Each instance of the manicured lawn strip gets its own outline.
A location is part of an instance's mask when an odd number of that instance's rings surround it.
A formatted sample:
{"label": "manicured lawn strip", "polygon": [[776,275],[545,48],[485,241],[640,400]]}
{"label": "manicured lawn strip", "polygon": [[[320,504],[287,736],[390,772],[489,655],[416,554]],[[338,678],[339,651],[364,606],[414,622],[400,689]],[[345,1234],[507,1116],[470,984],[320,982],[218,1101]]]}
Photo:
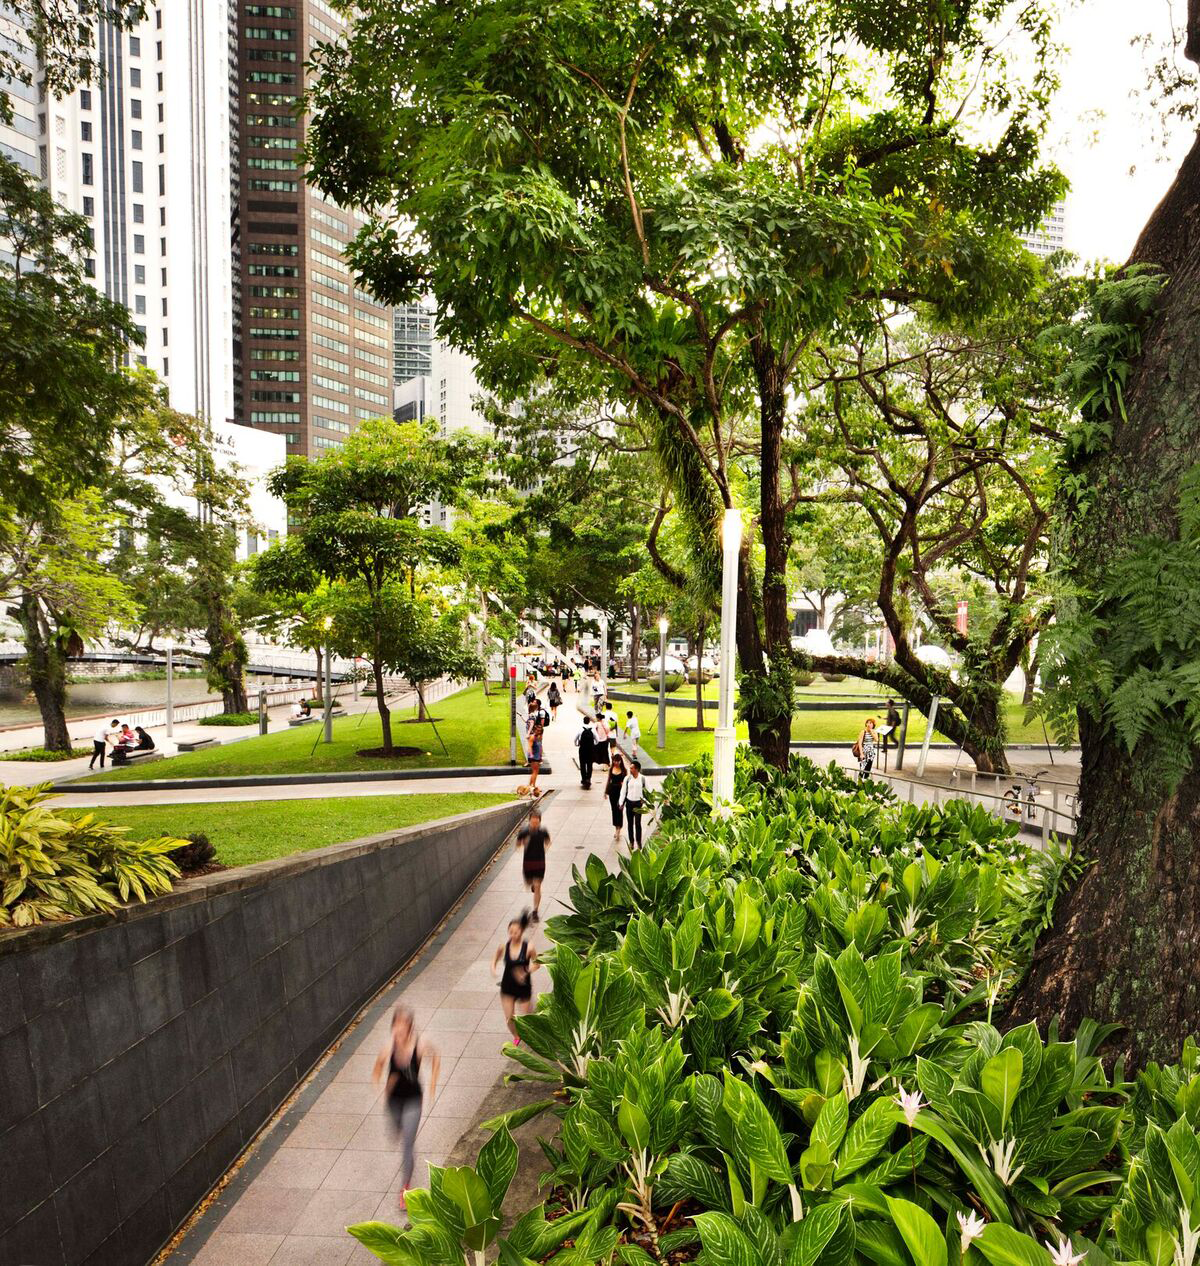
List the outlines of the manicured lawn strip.
{"label": "manicured lawn strip", "polygon": [[416,707],[391,712],[394,745],[419,747],[421,754],[389,759],[360,756],[358,750],[379,747],[382,742],[380,722],[376,711],[334,719],[332,744],[321,742],[321,724],[311,724],[157,762],[144,767],[112,770],[83,781],[106,780],[119,781],[235,776],[274,773],[302,774],[319,772],[464,767],[506,764],[508,759],[508,698],[494,693],[489,700],[477,684],[432,705],[430,710],[448,750],[444,753],[431,724],[410,722]]}
{"label": "manicured lawn strip", "polygon": [[206,833],[216,848],[218,861],[230,867],[271,859],[488,807],[511,799],[502,793],[456,793],[259,801],[101,807],[91,811],[110,824],[129,827],[134,839]]}

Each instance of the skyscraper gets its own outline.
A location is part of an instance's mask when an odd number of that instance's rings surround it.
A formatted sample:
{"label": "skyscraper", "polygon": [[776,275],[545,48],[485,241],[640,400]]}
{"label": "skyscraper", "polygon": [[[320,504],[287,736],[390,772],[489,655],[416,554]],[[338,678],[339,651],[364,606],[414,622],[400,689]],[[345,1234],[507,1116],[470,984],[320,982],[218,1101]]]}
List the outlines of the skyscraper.
{"label": "skyscraper", "polygon": [[[0,122],[0,152],[32,174],[37,174],[39,169],[38,116],[38,88],[13,80],[1,79],[0,88],[7,96],[12,107],[13,117],[11,123]],[[6,50],[12,54],[32,72],[36,71],[37,61],[31,42],[11,11],[0,3],[0,39]]]}
{"label": "skyscraper", "polygon": [[306,122],[299,110],[306,58],[320,43],[336,38],[344,28],[344,18],[321,0],[296,0],[289,4],[240,3],[237,8],[238,89],[240,101],[237,153],[239,200],[236,217],[237,325],[235,332],[235,417],[286,435],[289,453],[314,455],[339,446],[363,418],[391,415],[393,368],[392,312],[356,287],[344,259],[345,247],[363,223],[356,215],[329,202],[304,177],[296,164]]}
{"label": "skyscraper", "polygon": [[103,21],[96,32],[102,79],[63,98],[48,97],[37,104],[39,174],[59,202],[87,218],[93,250],[85,264],[98,289],[129,308],[146,341],[136,358],[156,371],[166,385],[172,407],[222,421],[232,416],[233,354],[232,277],[229,265],[230,209],[230,82],[228,0],[181,0],[155,8],[129,32]]}
{"label": "skyscraper", "polygon": [[1041,258],[1045,258],[1054,253],[1065,249],[1065,201],[1059,200],[1053,206],[1039,227],[1031,232],[1021,235],[1021,239],[1030,251]]}
{"label": "skyscraper", "polygon": [[394,351],[394,381],[397,386],[417,377],[429,377],[431,370],[431,347],[433,336],[434,312],[423,303],[402,304],[393,309]]}

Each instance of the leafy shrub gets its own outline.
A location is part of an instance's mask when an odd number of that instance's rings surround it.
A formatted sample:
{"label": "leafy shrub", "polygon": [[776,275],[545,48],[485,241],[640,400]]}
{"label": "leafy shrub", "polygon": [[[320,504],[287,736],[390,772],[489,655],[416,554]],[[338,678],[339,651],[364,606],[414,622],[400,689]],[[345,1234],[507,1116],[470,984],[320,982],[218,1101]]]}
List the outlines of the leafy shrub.
{"label": "leafy shrub", "polygon": [[6,761],[49,762],[57,762],[91,755],[91,748],[79,747],[66,752],[35,748],[5,753],[0,758]]}
{"label": "leafy shrub", "polygon": [[821,673],[824,680],[831,683],[838,683],[846,680],[846,674],[838,673],[827,673]]}
{"label": "leafy shrub", "polygon": [[684,685],[685,679],[682,674],[674,673],[668,673],[664,675],[663,682],[665,692],[672,694],[676,692]]}
{"label": "leafy shrub", "polygon": [[187,842],[172,850],[169,855],[183,874],[188,874],[199,870],[213,861],[216,855],[216,850],[206,834],[199,832],[189,834],[186,838]]}
{"label": "leafy shrub", "polygon": [[[479,1251],[496,1242],[504,1266],[616,1262],[631,1266],[696,1261],[702,1266],[1035,1266],[1127,1262],[1195,1265],[1196,1194],[1200,1187],[1200,1058],[1190,1042],[1179,1067],[1146,1069],[1134,1086],[1107,1077],[1096,1053],[1109,1031],[1085,1021],[1070,1042],[1029,1025],[1002,1034],[992,1023],[995,1009],[1021,974],[1074,864],[1066,847],[1028,848],[1009,824],[969,805],[913,806],[798,758],[782,773],[739,751],[734,815],[714,821],[708,761],[669,777],[662,790],[660,830],[612,874],[595,855],[575,874],[567,913],[548,920],[546,961],[553,983],[531,1015],[519,1017],[512,1078],[543,1084],[547,1096],[486,1123],[495,1141],[538,1113],[552,1113],[558,1133],[544,1142],[552,1206],[535,1207],[506,1233],[500,1220],[474,1238],[454,1193],[475,1186],[469,1171],[431,1171],[431,1190],[409,1198],[410,1232],[370,1224],[353,1232],[386,1262],[459,1261],[462,1246]],[[476,1221],[498,1208],[490,1187],[478,1193]],[[481,1153],[477,1178],[495,1168]]]}
{"label": "leafy shrub", "polygon": [[257,723],[258,719],[258,712],[240,712],[238,713],[223,713],[197,719],[196,723],[203,726],[244,726]]}
{"label": "leafy shrub", "polygon": [[799,687],[806,687],[812,685],[816,678],[816,674],[812,672],[803,670],[797,670],[794,675],[795,684]]}
{"label": "leafy shrub", "polygon": [[169,853],[184,842],[174,838],[134,841],[127,838],[127,830],[102,823],[92,814],[58,814],[42,805],[50,793],[50,785],[0,788],[0,926],[22,926],[108,911],[132,898],[140,901],[169,890],[180,872]]}

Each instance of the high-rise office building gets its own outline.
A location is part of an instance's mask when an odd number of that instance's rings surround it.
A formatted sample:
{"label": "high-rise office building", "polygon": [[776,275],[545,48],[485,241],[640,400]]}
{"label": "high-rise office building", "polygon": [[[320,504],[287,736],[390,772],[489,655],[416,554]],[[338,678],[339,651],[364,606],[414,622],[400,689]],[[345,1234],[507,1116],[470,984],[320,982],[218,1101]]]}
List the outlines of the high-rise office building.
{"label": "high-rise office building", "polygon": [[433,336],[434,312],[423,303],[402,304],[393,309],[394,349],[394,381],[397,386],[414,378],[429,377],[431,370],[431,348]]}
{"label": "high-rise office building", "polygon": [[99,290],[128,307],[145,340],[136,358],[160,375],[174,408],[223,421],[233,415],[233,280],[229,265],[231,190],[229,152],[231,96],[228,0],[182,0],[155,8],[129,32],[102,20],[96,33],[101,79],[62,98],[49,96],[37,103],[38,171],[57,201],[87,218],[92,246],[85,265]]}
{"label": "high-rise office building", "polygon": [[[15,80],[0,79],[0,89],[9,99],[13,116],[11,122],[0,121],[0,152],[32,174],[37,175],[39,168],[38,117],[38,90],[34,84],[28,85]],[[0,0],[0,44],[32,73],[36,75],[37,59],[27,34],[17,15]]]}
{"label": "high-rise office building", "polygon": [[1021,235],[1021,239],[1030,251],[1041,258],[1045,258],[1054,253],[1065,249],[1065,202],[1061,199],[1055,203],[1046,217],[1038,228],[1026,234]]}
{"label": "high-rise office building", "polygon": [[238,88],[239,92],[237,250],[239,324],[236,330],[235,417],[286,435],[289,453],[316,456],[341,444],[362,419],[392,414],[393,330],[391,311],[357,288],[344,259],[345,247],[363,223],[356,215],[329,202],[304,177],[296,163],[306,123],[297,106],[304,87],[304,62],[314,48],[342,33],[345,20],[322,0],[296,0],[288,4],[240,3],[237,7]]}

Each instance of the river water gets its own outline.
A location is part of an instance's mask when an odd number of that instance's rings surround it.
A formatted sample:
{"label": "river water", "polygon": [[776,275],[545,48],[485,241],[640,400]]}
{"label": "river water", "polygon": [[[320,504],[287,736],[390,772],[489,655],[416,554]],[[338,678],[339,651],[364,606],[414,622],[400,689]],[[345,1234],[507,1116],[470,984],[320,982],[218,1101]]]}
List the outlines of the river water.
{"label": "river water", "polygon": [[[166,679],[144,681],[81,681],[68,686],[67,716],[69,720],[110,712],[115,716],[136,711],[165,707],[166,697]],[[10,694],[0,696],[0,727],[40,723],[40,713],[31,693],[21,700]],[[173,702],[178,705],[193,703],[220,697],[210,692],[204,677],[177,677],[173,682]],[[257,684],[248,679],[248,686]]]}

